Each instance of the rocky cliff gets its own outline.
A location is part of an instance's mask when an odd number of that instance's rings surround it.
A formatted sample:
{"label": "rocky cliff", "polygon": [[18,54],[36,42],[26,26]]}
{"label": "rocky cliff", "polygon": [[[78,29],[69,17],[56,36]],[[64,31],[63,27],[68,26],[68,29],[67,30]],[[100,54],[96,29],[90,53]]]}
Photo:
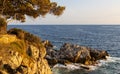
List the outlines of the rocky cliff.
{"label": "rocky cliff", "polygon": [[8,34],[4,35],[0,35],[0,74],[51,74],[51,70],[48,64],[46,59],[44,58],[46,54],[46,50],[44,46],[42,45],[41,40],[37,37],[31,34],[20,29],[12,29],[8,31]]}

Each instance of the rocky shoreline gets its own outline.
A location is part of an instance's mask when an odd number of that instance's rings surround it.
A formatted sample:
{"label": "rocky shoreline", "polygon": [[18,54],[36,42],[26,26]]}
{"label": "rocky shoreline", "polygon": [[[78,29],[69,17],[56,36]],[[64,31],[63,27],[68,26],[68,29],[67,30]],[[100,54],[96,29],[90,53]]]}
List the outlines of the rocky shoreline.
{"label": "rocky shoreline", "polygon": [[[22,31],[24,30],[13,28],[15,29],[11,29],[4,35],[0,35],[0,48],[1,46],[0,53],[0,74],[52,74],[51,68],[57,64],[61,64],[65,65],[73,63],[79,63],[85,65],[93,65],[97,63],[97,60],[106,59],[106,56],[109,56],[108,52],[103,50],[98,50],[87,47],[74,44],[68,43],[63,44],[59,50],[55,50],[54,47],[54,46],[50,41],[46,40],[47,41],[42,41],[41,38],[38,37],[34,35],[29,33],[30,32]],[[81,66],[85,69],[89,69],[87,67],[83,66]]]}
{"label": "rocky shoreline", "polygon": [[[43,41],[44,46],[45,46],[47,51],[46,58],[47,59],[50,66],[52,67],[57,64],[60,63],[58,64],[68,65],[66,64],[79,63],[85,65],[94,65],[98,63],[97,61],[100,60],[106,60],[106,56],[108,56],[110,55],[106,52],[108,51],[103,50],[91,49],[93,48],[78,45],[69,43],[62,44],[64,45],[58,50],[55,50],[51,42],[47,40],[45,41]],[[88,68],[86,67],[82,66],[85,68]]]}

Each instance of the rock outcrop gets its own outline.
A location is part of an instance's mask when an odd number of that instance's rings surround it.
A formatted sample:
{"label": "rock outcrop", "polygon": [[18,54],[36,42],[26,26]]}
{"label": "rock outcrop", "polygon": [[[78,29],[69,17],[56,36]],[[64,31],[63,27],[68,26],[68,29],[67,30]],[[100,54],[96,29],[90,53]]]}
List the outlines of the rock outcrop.
{"label": "rock outcrop", "polygon": [[43,46],[41,41],[38,37],[31,34],[20,29],[12,29],[8,31],[8,34],[4,35],[0,35],[0,74],[50,74],[52,73],[50,68],[46,59],[44,58],[46,54],[46,50],[44,46]]}
{"label": "rock outcrop", "polygon": [[106,56],[109,56],[107,52],[108,51],[94,49],[87,47],[73,44],[67,43],[63,44],[63,46],[59,49],[61,50],[55,50],[53,49],[53,45],[48,41],[44,41],[43,43],[46,47],[47,52],[46,59],[47,59],[49,64],[52,66],[53,66],[58,63],[63,64],[78,63],[84,64],[87,65],[93,65],[97,63],[97,60],[106,59]]}
{"label": "rock outcrop", "polygon": [[7,30],[7,24],[6,19],[5,19],[1,17],[0,18],[0,34],[6,34],[7,32],[6,28]]}

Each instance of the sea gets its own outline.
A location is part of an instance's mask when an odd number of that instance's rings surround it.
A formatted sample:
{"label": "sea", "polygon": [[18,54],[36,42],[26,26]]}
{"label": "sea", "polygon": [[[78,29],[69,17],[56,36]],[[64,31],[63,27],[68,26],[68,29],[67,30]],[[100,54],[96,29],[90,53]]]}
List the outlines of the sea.
{"label": "sea", "polygon": [[9,24],[8,29],[13,28],[19,28],[27,31],[38,36],[43,40],[49,40],[54,45],[56,50],[59,50],[61,46],[65,43],[69,43],[78,44],[82,46],[85,46],[97,49],[98,50],[106,50],[110,55],[107,60],[101,60],[100,59],[99,64],[92,66],[88,66],[92,69],[88,70],[81,69],[75,64],[73,64],[65,66],[60,64],[58,64],[52,69],[53,73],[54,74],[120,74],[120,25],[10,25]]}

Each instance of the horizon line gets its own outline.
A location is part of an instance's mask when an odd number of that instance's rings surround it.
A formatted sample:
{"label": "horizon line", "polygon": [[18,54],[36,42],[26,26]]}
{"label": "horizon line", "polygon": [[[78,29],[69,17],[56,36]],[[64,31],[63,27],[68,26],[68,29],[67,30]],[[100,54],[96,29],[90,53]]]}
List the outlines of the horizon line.
{"label": "horizon line", "polygon": [[120,24],[7,24],[10,25],[120,25]]}

